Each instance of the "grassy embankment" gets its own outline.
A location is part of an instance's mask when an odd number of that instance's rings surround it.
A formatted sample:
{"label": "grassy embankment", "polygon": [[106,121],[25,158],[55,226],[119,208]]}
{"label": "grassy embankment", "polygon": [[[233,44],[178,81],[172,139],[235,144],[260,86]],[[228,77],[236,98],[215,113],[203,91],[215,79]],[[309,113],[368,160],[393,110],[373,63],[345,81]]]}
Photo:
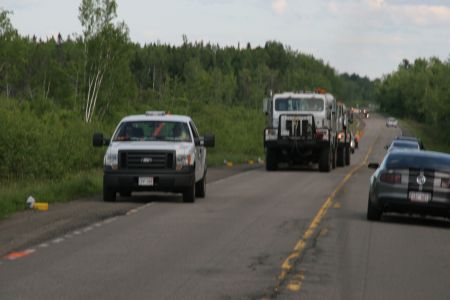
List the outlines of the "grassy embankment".
{"label": "grassy embankment", "polygon": [[105,149],[94,149],[91,144],[92,134],[96,131],[102,131],[106,136],[110,136],[118,122],[124,115],[141,113],[150,109],[168,110],[175,114],[187,114],[192,116],[202,134],[209,132],[216,134],[216,147],[208,151],[208,165],[220,165],[226,160],[240,163],[263,155],[262,138],[262,131],[264,127],[264,116],[261,111],[237,106],[226,106],[221,104],[189,103],[172,104],[144,105],[128,108],[103,121],[86,124],[82,121],[81,113],[60,109],[50,102],[40,102],[32,103],[0,99],[0,181],[0,218],[26,208],[25,201],[30,194],[38,200],[52,203],[67,201],[78,198],[101,193],[102,181],[102,161]]}
{"label": "grassy embankment", "polygon": [[425,145],[426,150],[437,151],[439,152],[450,153],[450,129],[446,128],[442,128],[438,130],[434,127],[428,126],[425,124],[419,123],[415,121],[409,120],[400,120],[400,126],[406,135],[410,135],[419,137]]}

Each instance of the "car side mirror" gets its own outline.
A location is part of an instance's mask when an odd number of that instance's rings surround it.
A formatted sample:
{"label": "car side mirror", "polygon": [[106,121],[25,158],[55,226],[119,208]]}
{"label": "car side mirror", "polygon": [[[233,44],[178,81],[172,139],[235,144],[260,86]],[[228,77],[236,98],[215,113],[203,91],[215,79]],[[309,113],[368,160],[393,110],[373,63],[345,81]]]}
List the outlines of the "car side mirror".
{"label": "car side mirror", "polygon": [[102,133],[94,133],[93,138],[93,146],[95,147],[99,147],[106,146],[110,144],[110,140],[105,138],[104,138]]}
{"label": "car side mirror", "polygon": [[389,145],[385,145],[384,149],[385,147],[385,150],[387,150],[389,149]]}
{"label": "car side mirror", "polygon": [[378,169],[379,167],[379,163],[369,163],[368,166],[369,168],[374,169]]}

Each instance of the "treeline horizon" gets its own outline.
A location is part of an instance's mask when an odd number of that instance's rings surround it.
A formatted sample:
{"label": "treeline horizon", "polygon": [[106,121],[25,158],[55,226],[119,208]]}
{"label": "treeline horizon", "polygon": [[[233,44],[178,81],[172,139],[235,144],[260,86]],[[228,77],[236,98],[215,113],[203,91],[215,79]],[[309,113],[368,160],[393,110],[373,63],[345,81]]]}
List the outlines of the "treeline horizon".
{"label": "treeline horizon", "polygon": [[[65,38],[60,35],[45,40],[20,35],[9,20],[10,11],[0,11],[0,96],[33,102],[52,101],[59,107],[80,112],[88,123],[93,117],[101,119],[134,103],[163,102],[186,102],[195,101],[236,105],[260,109],[262,100],[272,92],[310,90],[321,87],[333,94],[340,100],[350,104],[365,103],[374,99],[373,83],[369,78],[347,73],[339,74],[334,68],[311,55],[303,54],[275,41],[269,41],[263,46],[252,48],[249,43],[245,47],[223,46],[200,42],[191,42],[183,35],[183,44],[179,46],[154,42],[143,45],[131,41],[126,23],[115,22],[117,5],[112,0],[81,1],[79,18],[83,26],[83,34]],[[94,18],[97,11],[106,18]]]}
{"label": "treeline horizon", "polygon": [[386,76],[376,84],[376,100],[380,105],[380,110],[397,117],[412,120],[427,125],[436,135],[440,143],[448,147],[450,145],[450,60],[442,61],[438,58],[434,57],[428,59],[420,58],[412,62],[405,59],[400,63],[397,70]]}

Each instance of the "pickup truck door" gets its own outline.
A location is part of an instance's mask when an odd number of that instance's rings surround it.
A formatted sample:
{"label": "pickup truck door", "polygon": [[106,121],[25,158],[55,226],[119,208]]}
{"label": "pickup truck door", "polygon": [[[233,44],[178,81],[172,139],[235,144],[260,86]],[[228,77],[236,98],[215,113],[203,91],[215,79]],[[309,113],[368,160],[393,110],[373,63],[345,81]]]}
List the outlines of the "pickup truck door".
{"label": "pickup truck door", "polygon": [[[206,154],[205,148],[202,143],[201,145],[196,145],[195,148],[195,175],[196,181],[200,180],[203,176],[204,173]],[[196,127],[194,123],[191,121],[189,125],[190,125],[194,140],[196,140],[200,138]]]}

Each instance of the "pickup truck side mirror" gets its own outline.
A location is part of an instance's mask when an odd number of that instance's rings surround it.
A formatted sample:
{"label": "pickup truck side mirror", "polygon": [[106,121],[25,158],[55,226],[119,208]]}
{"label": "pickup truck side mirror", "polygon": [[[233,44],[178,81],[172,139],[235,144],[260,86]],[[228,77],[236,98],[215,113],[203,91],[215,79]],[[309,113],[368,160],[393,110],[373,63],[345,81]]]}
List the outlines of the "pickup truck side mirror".
{"label": "pickup truck side mirror", "polygon": [[214,134],[205,134],[203,141],[204,141],[204,146],[207,147],[215,147],[215,138]]}
{"label": "pickup truck side mirror", "polygon": [[99,147],[106,146],[110,144],[110,140],[105,138],[104,138],[102,133],[94,133],[93,138],[93,146],[95,147]]}
{"label": "pickup truck side mirror", "polygon": [[203,137],[196,138],[195,137],[194,142],[196,146],[213,147],[215,146],[215,136],[212,134],[205,134],[205,136]]}

